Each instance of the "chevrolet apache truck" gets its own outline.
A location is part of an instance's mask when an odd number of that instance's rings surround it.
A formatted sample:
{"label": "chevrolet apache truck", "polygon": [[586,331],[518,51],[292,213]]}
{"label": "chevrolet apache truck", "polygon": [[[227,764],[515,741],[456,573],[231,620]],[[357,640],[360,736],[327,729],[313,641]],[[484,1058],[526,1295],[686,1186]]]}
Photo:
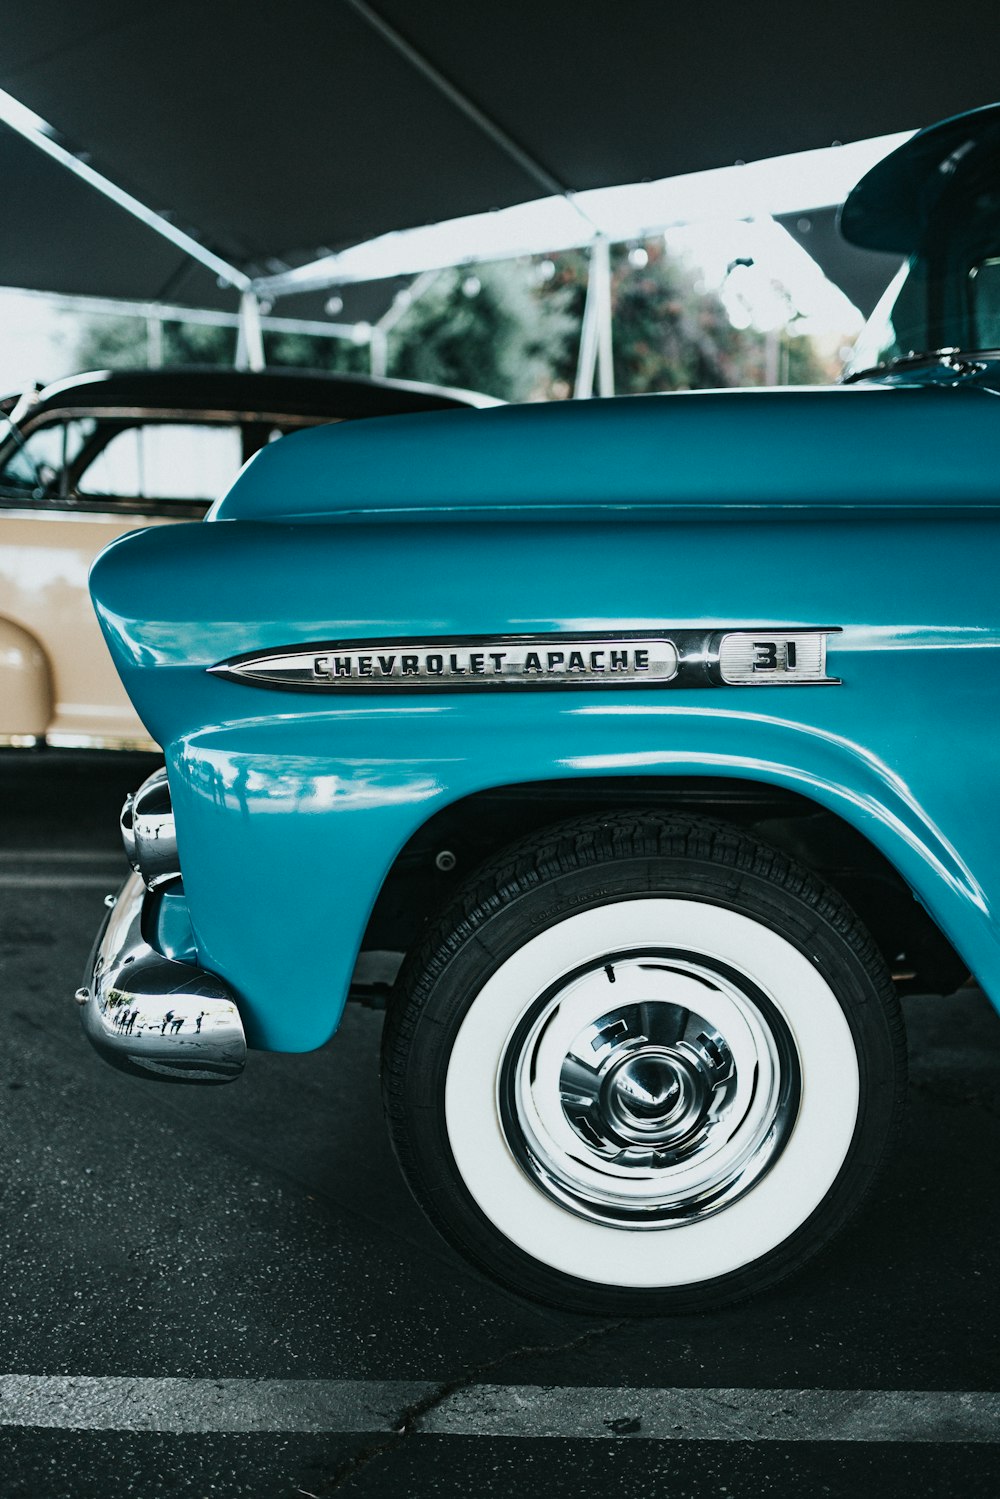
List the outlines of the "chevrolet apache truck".
{"label": "chevrolet apache truck", "polygon": [[383,1045],[384,1098],[396,1153],[418,1201],[454,1247],[512,1289],[555,1304],[611,1314],[714,1306],[776,1282],[830,1240],[870,1189],[890,1156],[906,1077],[898,991],[949,992],[971,972],[1000,1005],[1000,804],[993,781],[1000,679],[1000,105],[924,130],[866,176],[842,212],[848,238],[908,258],[840,387],[707,392],[430,414],[312,430],[262,450],[202,522],[151,529],[116,540],[93,566],[92,595],[118,674],[166,762],[123,808],[124,841],[135,870],[114,903],[79,997],[87,1034],[112,1063],[140,1076],[219,1083],[239,1076],[247,1047],[301,1052],[325,1044],[373,953],[403,955],[388,1002]]}

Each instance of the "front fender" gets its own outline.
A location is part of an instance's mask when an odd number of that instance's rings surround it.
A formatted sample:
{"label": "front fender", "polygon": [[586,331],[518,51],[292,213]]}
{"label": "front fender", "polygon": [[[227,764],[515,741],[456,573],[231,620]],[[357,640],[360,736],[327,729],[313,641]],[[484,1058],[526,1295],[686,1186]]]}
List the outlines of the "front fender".
{"label": "front fender", "polygon": [[780,716],[781,694],[766,690],[776,712],[653,704],[637,695],[601,705],[574,695],[540,713],[537,701],[468,698],[456,703],[345,707],[195,733],[172,746],[168,753],[180,853],[201,962],[236,988],[251,1045],[294,1052],[322,1045],[337,1026],[369,914],[398,853],[426,821],[448,804],[485,790],[527,782],[615,776],[727,776],[786,788],[812,799],[857,828],[897,869],[995,1000],[1000,999],[1000,948],[991,919],[991,901],[976,871],[992,867],[987,853],[996,835],[983,811],[950,795],[946,761],[927,752],[913,757],[908,778],[843,732],[844,713],[807,725]]}
{"label": "front fender", "polygon": [[0,737],[42,738],[46,733],[53,714],[53,694],[51,674],[47,657],[40,643],[29,631],[8,619],[0,618]]}

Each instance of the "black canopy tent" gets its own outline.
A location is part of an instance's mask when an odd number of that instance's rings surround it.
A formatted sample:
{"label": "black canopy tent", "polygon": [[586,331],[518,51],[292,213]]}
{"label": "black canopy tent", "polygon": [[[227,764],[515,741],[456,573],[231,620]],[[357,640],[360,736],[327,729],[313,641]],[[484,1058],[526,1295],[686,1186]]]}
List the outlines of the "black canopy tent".
{"label": "black canopy tent", "polygon": [[[754,8],[726,0],[691,8],[664,0],[580,0],[569,9],[545,9],[521,0],[474,6],[460,0],[302,0],[290,8],[227,0],[171,0],[154,8],[124,0],[54,1],[31,9],[0,0],[0,87],[51,127],[66,155],[56,162],[10,129],[0,128],[0,168],[6,231],[0,238],[0,285],[233,309],[241,289],[384,232],[585,188],[661,177],[914,127],[990,100],[997,88],[993,57],[1000,17],[993,0],[967,0],[958,22],[940,25],[940,9],[911,0],[841,0],[837,6],[804,7],[796,0]],[[81,161],[151,211],[146,225],[66,169]],[[163,237],[164,226],[189,233],[195,245],[233,270],[229,278]]]}

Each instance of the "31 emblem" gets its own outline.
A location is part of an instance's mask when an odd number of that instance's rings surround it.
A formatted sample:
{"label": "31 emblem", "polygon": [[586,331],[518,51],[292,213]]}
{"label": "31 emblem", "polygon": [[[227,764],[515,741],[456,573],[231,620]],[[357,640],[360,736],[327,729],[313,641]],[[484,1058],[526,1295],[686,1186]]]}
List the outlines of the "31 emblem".
{"label": "31 emblem", "polygon": [[833,684],[837,680],[826,676],[827,632],[807,631],[788,633],[770,633],[763,631],[740,631],[725,634],[720,642],[719,655],[719,670],[723,682],[730,685],[758,685]]}

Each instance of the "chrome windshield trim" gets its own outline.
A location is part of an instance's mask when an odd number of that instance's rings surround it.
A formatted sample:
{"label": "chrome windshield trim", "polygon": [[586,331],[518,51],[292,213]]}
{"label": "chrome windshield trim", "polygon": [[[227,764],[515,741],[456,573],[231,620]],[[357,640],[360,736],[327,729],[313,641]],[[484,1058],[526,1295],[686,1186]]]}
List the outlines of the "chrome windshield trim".
{"label": "chrome windshield trim", "polygon": [[857,370],[849,370],[842,375],[840,383],[845,385],[876,375],[884,375],[922,366],[940,364],[954,369],[956,373],[971,373],[969,366],[980,360],[1000,361],[1000,349],[983,349],[961,348],[956,346],[899,356],[891,360]]}

